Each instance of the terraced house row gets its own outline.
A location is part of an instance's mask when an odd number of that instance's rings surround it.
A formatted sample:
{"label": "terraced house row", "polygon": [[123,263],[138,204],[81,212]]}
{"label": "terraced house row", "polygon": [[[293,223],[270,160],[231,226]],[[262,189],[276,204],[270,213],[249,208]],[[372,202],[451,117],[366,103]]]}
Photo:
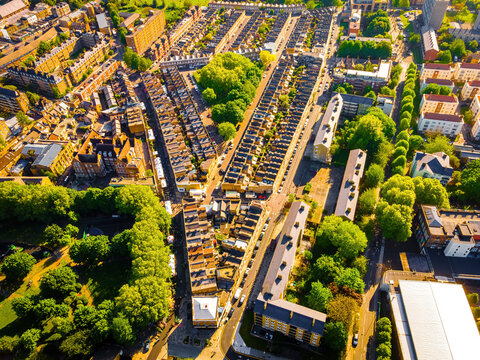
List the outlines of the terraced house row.
{"label": "terraced house row", "polygon": [[174,178],[178,186],[190,180],[189,175],[193,169],[193,165],[191,161],[192,155],[190,148],[186,145],[182,128],[175,111],[175,106],[172,100],[168,97],[166,88],[162,84],[160,78],[153,74],[146,74],[142,76],[144,89],[148,100],[153,108],[155,113],[155,119],[158,123],[162,136],[164,145],[167,153]]}
{"label": "terraced house row", "polygon": [[177,67],[171,67],[162,70],[167,88],[168,92],[179,110],[181,122],[185,135],[189,140],[192,151],[200,162],[200,172],[203,179],[208,177],[208,174],[214,166],[216,157],[216,152],[211,139],[203,123],[199,113],[184,80]]}
{"label": "terraced house row", "polygon": [[202,51],[203,54],[211,54],[215,55],[223,51],[228,44],[227,43],[241,24],[242,24],[245,18],[245,11],[231,11],[225,14],[225,22],[220,25],[212,39]]}

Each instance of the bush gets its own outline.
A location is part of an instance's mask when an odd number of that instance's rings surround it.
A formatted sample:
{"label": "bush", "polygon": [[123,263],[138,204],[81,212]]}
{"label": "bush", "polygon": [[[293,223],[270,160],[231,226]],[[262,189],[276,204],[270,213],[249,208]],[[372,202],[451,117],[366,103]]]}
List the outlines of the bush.
{"label": "bush", "polygon": [[360,214],[367,215],[369,215],[373,213],[375,209],[375,206],[377,201],[377,197],[376,190],[374,189],[367,189],[360,195],[359,200],[359,210]]}
{"label": "bush", "polygon": [[479,301],[479,297],[478,293],[471,293],[467,295],[467,298],[470,305],[472,306],[476,305]]}

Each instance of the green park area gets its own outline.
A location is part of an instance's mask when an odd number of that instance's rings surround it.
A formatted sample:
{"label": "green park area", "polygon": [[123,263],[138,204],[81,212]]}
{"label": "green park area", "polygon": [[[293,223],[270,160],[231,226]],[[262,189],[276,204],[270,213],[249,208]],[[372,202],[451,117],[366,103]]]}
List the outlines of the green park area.
{"label": "green park area", "polygon": [[[0,266],[2,295],[0,302],[0,354],[13,354],[22,359],[51,359],[61,353],[67,358],[78,359],[89,358],[98,346],[106,342],[130,346],[135,340],[136,334],[148,325],[165,319],[170,313],[172,301],[171,271],[168,265],[170,250],[165,244],[165,234],[169,234],[171,219],[152,191],[148,187],[135,186],[77,191],[55,186],[25,186],[10,182],[0,183],[0,227],[11,229],[4,232],[0,244],[5,255]],[[86,224],[93,213],[98,221],[87,230]],[[103,226],[110,235],[103,235],[99,227]],[[118,214],[121,221],[112,218],[112,214]],[[96,234],[88,235],[94,228]]]}

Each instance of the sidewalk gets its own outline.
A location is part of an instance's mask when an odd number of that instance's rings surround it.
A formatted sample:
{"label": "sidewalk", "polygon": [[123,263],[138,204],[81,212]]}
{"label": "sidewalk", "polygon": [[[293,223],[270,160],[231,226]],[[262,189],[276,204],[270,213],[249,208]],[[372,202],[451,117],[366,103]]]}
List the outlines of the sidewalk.
{"label": "sidewalk", "polygon": [[235,352],[246,355],[256,357],[260,359],[277,360],[289,360],[286,358],[280,357],[258,350],[251,348],[247,346],[239,333],[239,330],[241,326],[241,320],[236,328],[234,340],[232,346]]}

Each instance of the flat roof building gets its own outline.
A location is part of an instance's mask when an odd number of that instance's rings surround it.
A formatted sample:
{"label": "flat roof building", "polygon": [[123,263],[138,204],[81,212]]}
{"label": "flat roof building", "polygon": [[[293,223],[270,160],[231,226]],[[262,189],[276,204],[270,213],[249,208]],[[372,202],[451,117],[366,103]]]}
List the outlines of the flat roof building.
{"label": "flat roof building", "polygon": [[424,281],[398,280],[399,286],[389,294],[392,309],[393,321],[398,339],[402,360],[467,360],[474,359],[478,353],[478,346],[480,342],[480,336],[462,285],[454,284]]}

